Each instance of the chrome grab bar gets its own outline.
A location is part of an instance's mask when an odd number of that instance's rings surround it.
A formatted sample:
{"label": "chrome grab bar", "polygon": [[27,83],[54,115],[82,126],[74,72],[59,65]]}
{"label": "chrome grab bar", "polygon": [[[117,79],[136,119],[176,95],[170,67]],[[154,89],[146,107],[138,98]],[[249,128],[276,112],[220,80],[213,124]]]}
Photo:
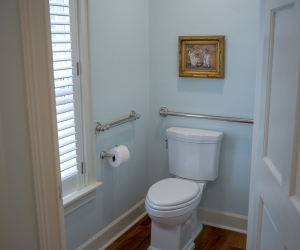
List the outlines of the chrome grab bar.
{"label": "chrome grab bar", "polygon": [[231,122],[250,123],[254,124],[254,120],[253,119],[241,118],[228,117],[220,116],[216,116],[197,114],[185,113],[181,112],[177,112],[169,111],[168,108],[164,107],[161,107],[159,110],[159,114],[164,117],[169,116],[167,115],[184,117],[193,118],[205,119],[214,120],[227,121]]}
{"label": "chrome grab bar", "polygon": [[115,122],[104,125],[103,124],[102,126],[100,122],[95,122],[95,134],[97,134],[106,130],[110,130],[109,129],[125,123],[138,119],[140,119],[140,114],[138,114],[133,110],[132,110],[129,115],[129,117]]}

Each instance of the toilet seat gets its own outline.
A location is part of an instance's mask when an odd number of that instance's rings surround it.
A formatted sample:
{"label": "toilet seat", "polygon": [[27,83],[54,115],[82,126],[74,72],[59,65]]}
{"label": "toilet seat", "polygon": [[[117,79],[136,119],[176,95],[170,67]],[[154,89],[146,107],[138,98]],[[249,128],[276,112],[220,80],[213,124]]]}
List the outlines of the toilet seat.
{"label": "toilet seat", "polygon": [[[158,218],[166,218],[164,219],[181,216],[189,213],[196,209],[199,204],[202,197],[202,193],[200,191],[199,193],[191,202],[185,203],[179,208],[175,208],[174,206],[169,208],[171,210],[167,210],[166,207],[155,207],[158,209],[153,208],[153,204],[149,203],[148,199],[146,198],[145,202],[145,206],[146,210],[150,217],[150,218],[154,219],[151,217],[154,216]],[[164,209],[166,210],[161,210]]]}
{"label": "toilet seat", "polygon": [[151,186],[148,192],[146,199],[146,204],[152,209],[159,211],[171,211],[176,210],[187,207],[200,200],[202,196],[202,190],[204,189],[198,186],[200,185],[192,181],[180,179],[172,178],[168,178],[170,179],[165,179],[158,182]]}
{"label": "toilet seat", "polygon": [[165,212],[176,210],[187,207],[188,206],[192,204],[199,199],[200,196],[202,196],[202,193],[199,193],[195,198],[185,203],[180,204],[175,206],[158,206],[151,203],[148,198],[146,198],[146,202],[149,207],[156,210],[161,211],[167,211]]}
{"label": "toilet seat", "polygon": [[150,202],[155,205],[162,207],[166,207],[179,205],[187,202],[191,200],[197,196],[199,192],[199,186],[195,182],[181,179],[171,178],[167,178],[169,179],[164,179],[152,185],[148,191],[147,197]]}

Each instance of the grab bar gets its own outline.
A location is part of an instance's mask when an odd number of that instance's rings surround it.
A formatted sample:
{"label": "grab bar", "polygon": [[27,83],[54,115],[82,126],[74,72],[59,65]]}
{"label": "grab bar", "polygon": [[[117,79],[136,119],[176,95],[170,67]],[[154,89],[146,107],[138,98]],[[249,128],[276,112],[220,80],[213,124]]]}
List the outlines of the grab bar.
{"label": "grab bar", "polygon": [[133,110],[132,110],[129,115],[129,117],[115,122],[104,125],[103,124],[102,126],[100,122],[95,122],[95,134],[97,134],[106,130],[110,130],[109,129],[125,123],[138,119],[140,119],[140,114],[138,114]]}
{"label": "grab bar", "polygon": [[161,107],[159,110],[159,114],[164,117],[168,116],[167,115],[184,117],[193,118],[205,119],[214,120],[227,121],[231,122],[250,123],[254,124],[254,120],[252,119],[240,118],[228,117],[220,116],[216,116],[197,114],[185,113],[181,112],[177,112],[169,111],[168,108],[164,107]]}

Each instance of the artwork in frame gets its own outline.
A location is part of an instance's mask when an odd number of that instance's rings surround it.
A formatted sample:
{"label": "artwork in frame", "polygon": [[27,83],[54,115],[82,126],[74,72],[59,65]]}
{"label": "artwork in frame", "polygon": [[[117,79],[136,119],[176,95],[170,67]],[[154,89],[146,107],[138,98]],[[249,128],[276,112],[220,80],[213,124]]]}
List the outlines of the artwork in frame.
{"label": "artwork in frame", "polygon": [[179,77],[194,77],[217,78],[224,78],[224,48],[225,36],[179,36]]}

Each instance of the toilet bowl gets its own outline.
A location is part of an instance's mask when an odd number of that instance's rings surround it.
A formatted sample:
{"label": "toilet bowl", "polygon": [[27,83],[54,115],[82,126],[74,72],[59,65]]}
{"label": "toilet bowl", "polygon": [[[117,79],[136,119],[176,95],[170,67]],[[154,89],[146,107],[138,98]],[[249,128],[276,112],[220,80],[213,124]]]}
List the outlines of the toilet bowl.
{"label": "toilet bowl", "polygon": [[205,186],[205,183],[198,183],[191,181],[182,179],[168,178],[155,183],[149,190],[146,199],[145,204],[146,210],[152,221],[151,236],[151,246],[147,249],[152,250],[189,250],[194,249],[194,239],[200,232],[202,228],[202,224],[198,221],[196,216],[191,216],[197,212],[197,207],[199,204],[202,197],[202,192]]}
{"label": "toilet bowl", "polygon": [[223,132],[187,128],[173,127],[166,130],[168,147],[169,165],[169,172],[177,177],[162,180],[152,185],[148,191],[145,201],[145,207],[148,214],[152,221],[151,234],[151,244],[147,250],[192,250],[195,246],[193,242],[202,230],[202,223],[197,220],[197,208],[200,202],[207,181],[213,181],[217,178],[219,165],[220,147],[223,136]]}

